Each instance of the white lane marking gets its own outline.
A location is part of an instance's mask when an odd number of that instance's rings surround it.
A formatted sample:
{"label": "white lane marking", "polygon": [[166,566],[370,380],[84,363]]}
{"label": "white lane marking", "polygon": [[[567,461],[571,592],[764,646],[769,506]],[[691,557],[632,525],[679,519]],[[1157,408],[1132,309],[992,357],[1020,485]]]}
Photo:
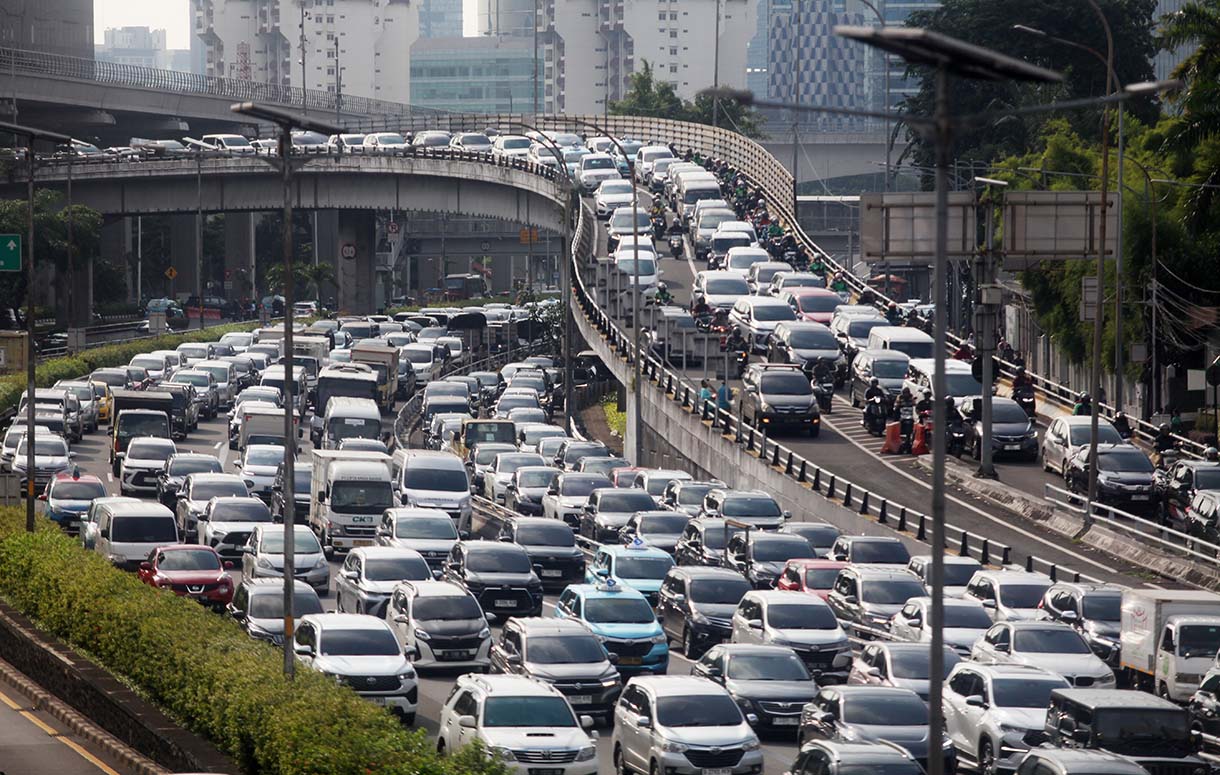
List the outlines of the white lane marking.
{"label": "white lane marking", "polygon": [[[955,497],[946,493],[945,498],[995,524],[1000,525],[1033,541],[1052,548],[1057,551],[1112,574],[1121,574],[1117,569],[1066,548],[1060,542],[1050,540],[1017,526],[1011,522],[992,515],[968,502]],[[922,479],[903,470],[883,456],[877,455],[850,435],[839,429],[837,425],[823,417],[823,425],[829,427],[854,446],[866,453],[874,456],[878,463],[885,466],[901,476],[917,484],[927,490],[931,490],[931,485]]]}
{"label": "white lane marking", "polygon": [[107,482],[112,483],[114,481],[112,473],[108,472],[107,471],[106,476]]}
{"label": "white lane marking", "polygon": [[218,442],[214,445],[214,449],[219,450],[220,450],[224,442]]}

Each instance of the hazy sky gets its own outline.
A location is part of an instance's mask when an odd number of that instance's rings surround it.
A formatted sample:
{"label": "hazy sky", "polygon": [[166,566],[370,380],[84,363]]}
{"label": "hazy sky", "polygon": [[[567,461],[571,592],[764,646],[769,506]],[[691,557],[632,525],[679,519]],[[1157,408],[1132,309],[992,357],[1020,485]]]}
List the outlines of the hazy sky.
{"label": "hazy sky", "polygon": [[[185,49],[190,47],[190,10],[189,0],[94,0],[95,14],[95,41],[101,43],[105,28],[127,26],[147,26],[155,29],[162,28],[167,30],[167,44],[169,48]],[[473,21],[477,0],[463,0],[466,34],[474,34]]]}

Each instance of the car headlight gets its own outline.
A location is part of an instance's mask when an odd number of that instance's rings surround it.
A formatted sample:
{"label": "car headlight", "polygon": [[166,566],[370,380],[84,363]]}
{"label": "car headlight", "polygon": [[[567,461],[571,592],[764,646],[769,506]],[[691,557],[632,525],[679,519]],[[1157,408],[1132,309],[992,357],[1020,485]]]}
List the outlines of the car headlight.
{"label": "car headlight", "polygon": [[116,564],[120,564],[126,562],[126,557],[116,554],[111,554],[107,556],[109,561]]}
{"label": "car headlight", "polygon": [[477,637],[481,639],[485,639],[491,637],[491,630],[487,627],[483,627],[479,632]]}
{"label": "car headlight", "polygon": [[1023,737],[1027,730],[1021,727],[1004,724],[1000,724],[999,729],[1002,735],[1013,735],[1019,737]]}
{"label": "car headlight", "polygon": [[505,761],[516,761],[515,756],[510,748],[499,746],[492,746],[488,748],[490,753],[493,757],[497,757]]}
{"label": "car headlight", "polygon": [[414,671],[408,670],[398,675],[398,679],[401,681],[407,681],[412,680],[416,677]]}
{"label": "car headlight", "polygon": [[747,752],[757,750],[761,747],[759,739],[755,737],[745,741],[742,745],[742,749]]}
{"label": "car headlight", "polygon": [[663,632],[650,638],[650,642],[654,644],[663,644],[668,642],[668,638]]}
{"label": "car headlight", "polygon": [[257,562],[258,567],[266,569],[274,569],[272,564],[269,559],[265,558],[259,558]]}
{"label": "car headlight", "polygon": [[658,744],[661,751],[669,753],[682,753],[688,750],[689,746],[680,742],[665,740],[663,740]]}
{"label": "car headlight", "polygon": [[611,688],[620,684],[621,680],[619,676],[615,675],[614,677],[608,678],[601,681],[601,686],[604,688]]}
{"label": "car headlight", "polygon": [[416,629],[415,634],[416,638],[422,640],[427,641],[431,639],[430,634],[425,630],[420,629]]}
{"label": "car headlight", "polygon": [[593,745],[579,749],[575,761],[588,761],[593,759],[596,755],[596,749]]}

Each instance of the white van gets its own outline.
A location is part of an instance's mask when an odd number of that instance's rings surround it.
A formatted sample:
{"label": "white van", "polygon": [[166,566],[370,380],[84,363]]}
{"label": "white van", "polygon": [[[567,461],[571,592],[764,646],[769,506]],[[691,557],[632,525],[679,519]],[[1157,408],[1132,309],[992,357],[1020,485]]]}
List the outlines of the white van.
{"label": "white van", "polygon": [[373,399],[336,396],[329,399],[324,414],[322,446],[325,449],[337,449],[341,441],[350,438],[359,438],[381,440],[382,430],[380,409]]}
{"label": "white van", "polygon": [[471,500],[469,476],[462,459],[450,451],[408,450],[399,449],[392,456],[391,469],[394,485],[404,506],[439,509],[449,514],[463,530],[468,528],[471,512]]}
{"label": "white van", "polygon": [[707,173],[707,177],[697,177],[693,174],[681,180],[675,190],[675,209],[679,211],[683,226],[687,227],[695,205],[698,201],[706,199],[721,199],[723,195],[718,181],[713,174]]}
{"label": "white van", "polygon": [[94,550],[114,564],[124,569],[135,571],[155,548],[180,542],[174,513],[161,503],[149,501],[124,500],[106,504],[98,515]]}
{"label": "white van", "polygon": [[206,134],[201,137],[201,141],[214,149],[236,155],[254,155],[256,150],[246,137],[236,134]]}
{"label": "white van", "polygon": [[[292,373],[293,380],[292,393],[293,406],[299,416],[304,417],[309,387],[307,369],[302,366],[292,366]],[[265,370],[259,384],[263,386],[272,387],[280,390],[282,399],[284,392],[284,386],[286,370],[284,365],[278,364],[269,367]]]}
{"label": "white van", "polygon": [[[982,384],[973,376],[971,365],[963,361],[948,358],[945,362],[945,373],[946,395],[957,398],[982,395]],[[914,396],[921,396],[924,391],[932,391],[935,361],[933,358],[912,358],[908,364],[907,376],[903,386],[909,388]]]}
{"label": "white van", "polygon": [[634,165],[635,173],[639,181],[644,182],[651,173],[654,162],[661,158],[670,158],[674,156],[673,151],[666,145],[651,145],[642,147],[637,151]]}
{"label": "white van", "polygon": [[921,330],[910,327],[885,326],[871,328],[867,345],[868,349],[882,349],[895,350],[904,353],[913,359],[928,358],[933,358],[935,354],[934,348],[935,344],[933,338]]}
{"label": "white van", "polygon": [[437,358],[434,348],[429,344],[414,343],[400,348],[400,358],[410,363],[415,372],[416,384],[421,387],[436,379],[440,378],[443,364]]}
{"label": "white van", "polygon": [[727,251],[722,269],[726,271],[736,272],[744,279],[746,279],[750,268],[753,264],[772,261],[771,257],[765,249],[756,247],[732,247]]}

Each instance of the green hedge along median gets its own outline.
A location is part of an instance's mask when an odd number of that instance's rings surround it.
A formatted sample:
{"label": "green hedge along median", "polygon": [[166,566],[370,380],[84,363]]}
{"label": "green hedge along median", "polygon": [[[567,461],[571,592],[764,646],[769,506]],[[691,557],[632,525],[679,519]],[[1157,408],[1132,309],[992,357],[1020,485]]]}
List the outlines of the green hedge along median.
{"label": "green hedge along median", "polygon": [[507,771],[474,747],[440,759],[423,731],[404,729],[394,716],[323,675],[302,667],[291,685],[282,677],[282,652],[248,637],[235,623],[190,601],[146,586],[40,519],[40,531],[25,534],[23,508],[4,508],[0,510],[0,595],[46,630],[86,652],[186,726],[235,758],[246,773],[262,775],[494,775]]}

